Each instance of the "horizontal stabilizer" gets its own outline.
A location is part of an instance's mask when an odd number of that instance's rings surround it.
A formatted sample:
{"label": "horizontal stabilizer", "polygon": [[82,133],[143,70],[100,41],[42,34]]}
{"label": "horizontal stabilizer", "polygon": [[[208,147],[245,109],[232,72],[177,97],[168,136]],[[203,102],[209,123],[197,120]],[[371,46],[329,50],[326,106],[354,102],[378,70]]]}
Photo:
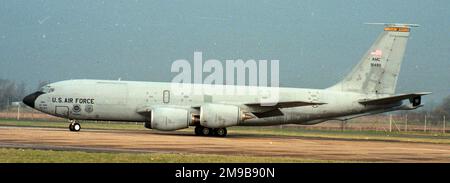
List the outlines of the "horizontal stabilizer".
{"label": "horizontal stabilizer", "polygon": [[365,105],[382,105],[394,103],[407,99],[413,99],[413,98],[425,95],[428,95],[432,93],[430,92],[420,92],[422,93],[404,94],[396,95],[392,96],[374,99],[363,99],[358,102]]}
{"label": "horizontal stabilizer", "polygon": [[386,27],[420,27],[420,25],[418,24],[413,24],[397,23],[364,23],[367,25],[384,25]]}

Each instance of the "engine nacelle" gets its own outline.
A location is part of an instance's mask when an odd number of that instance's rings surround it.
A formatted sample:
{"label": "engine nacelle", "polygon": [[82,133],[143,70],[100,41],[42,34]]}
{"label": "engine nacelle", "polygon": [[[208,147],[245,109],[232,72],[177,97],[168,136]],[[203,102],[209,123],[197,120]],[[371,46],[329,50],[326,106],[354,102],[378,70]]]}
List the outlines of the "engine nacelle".
{"label": "engine nacelle", "polygon": [[159,107],[161,108],[156,108],[151,111],[151,119],[150,124],[146,123],[144,127],[163,131],[172,131],[181,129],[188,128],[188,127],[190,123],[189,111],[186,109],[173,108],[165,107]]}
{"label": "engine nacelle", "polygon": [[421,105],[421,96],[420,96],[410,99],[410,101],[413,106],[413,107],[417,107],[417,106]]}
{"label": "engine nacelle", "polygon": [[200,113],[200,124],[203,126],[210,128],[223,128],[238,125],[241,120],[241,114],[240,110],[238,106],[221,104],[205,104],[201,106]]}

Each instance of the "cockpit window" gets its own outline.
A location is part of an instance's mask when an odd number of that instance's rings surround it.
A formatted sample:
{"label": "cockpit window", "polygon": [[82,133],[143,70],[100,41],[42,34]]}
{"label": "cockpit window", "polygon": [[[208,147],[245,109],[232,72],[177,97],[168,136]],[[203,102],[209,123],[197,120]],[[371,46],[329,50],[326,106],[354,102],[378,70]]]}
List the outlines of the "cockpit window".
{"label": "cockpit window", "polygon": [[49,87],[48,85],[43,87],[39,90],[44,93],[49,93],[54,92],[54,88],[50,86]]}

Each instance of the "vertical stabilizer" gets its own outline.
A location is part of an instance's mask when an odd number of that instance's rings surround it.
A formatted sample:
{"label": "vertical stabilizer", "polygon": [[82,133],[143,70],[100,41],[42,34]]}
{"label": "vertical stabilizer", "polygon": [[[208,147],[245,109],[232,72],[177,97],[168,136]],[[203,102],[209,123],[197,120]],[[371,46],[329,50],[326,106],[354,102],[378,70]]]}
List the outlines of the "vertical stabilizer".
{"label": "vertical stabilizer", "polygon": [[381,23],[385,26],[384,30],[372,46],[366,53],[361,60],[343,80],[328,89],[332,90],[347,91],[370,94],[394,94],[398,77],[403,59],[407,43],[410,33],[411,27],[416,27],[419,25],[413,24],[387,24]]}

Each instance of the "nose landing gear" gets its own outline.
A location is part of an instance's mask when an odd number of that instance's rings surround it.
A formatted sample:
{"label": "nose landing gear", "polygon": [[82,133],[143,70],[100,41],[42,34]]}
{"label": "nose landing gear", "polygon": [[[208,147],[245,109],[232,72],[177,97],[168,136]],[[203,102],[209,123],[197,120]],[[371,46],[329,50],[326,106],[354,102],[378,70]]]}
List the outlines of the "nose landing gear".
{"label": "nose landing gear", "polygon": [[70,122],[69,129],[70,131],[77,132],[81,130],[81,125],[75,121],[74,120],[70,120],[71,124]]}

